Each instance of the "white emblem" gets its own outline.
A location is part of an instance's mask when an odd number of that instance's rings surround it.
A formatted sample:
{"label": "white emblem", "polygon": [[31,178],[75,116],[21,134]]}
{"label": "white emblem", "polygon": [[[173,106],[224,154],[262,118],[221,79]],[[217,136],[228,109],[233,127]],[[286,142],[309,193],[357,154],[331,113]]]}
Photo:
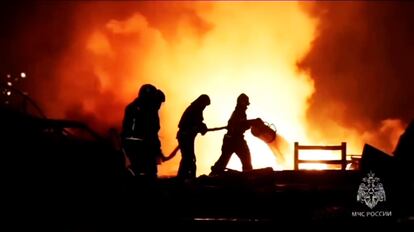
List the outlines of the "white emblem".
{"label": "white emblem", "polygon": [[374,173],[370,172],[367,176],[363,178],[358,190],[357,199],[358,202],[364,203],[371,209],[373,208],[380,202],[386,201],[386,196],[385,191],[381,182],[380,183],[380,178],[376,177]]}

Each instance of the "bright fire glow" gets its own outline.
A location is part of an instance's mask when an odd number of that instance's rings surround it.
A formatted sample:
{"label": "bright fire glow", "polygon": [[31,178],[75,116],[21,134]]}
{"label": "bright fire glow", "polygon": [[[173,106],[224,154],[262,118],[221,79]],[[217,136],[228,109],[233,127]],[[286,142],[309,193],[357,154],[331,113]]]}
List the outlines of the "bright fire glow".
{"label": "bright fire glow", "polygon": [[[321,150],[301,150],[299,153],[299,160],[328,160],[326,161],[333,160],[341,160],[341,151]],[[313,163],[312,163],[300,163],[299,165],[299,169],[315,170],[328,169],[341,169],[341,166],[336,164]]]}
{"label": "bright fire glow", "polygon": [[[306,113],[309,99],[314,91],[313,82],[309,75],[298,70],[296,64],[309,50],[314,39],[317,22],[304,12],[299,3],[293,2],[204,2],[195,4],[188,2],[170,4],[162,1],[156,5],[158,11],[177,8],[190,11],[191,15],[180,15],[160,26],[152,21],[148,15],[141,13],[139,7],[134,14],[118,19],[109,20],[103,25],[90,25],[80,37],[84,45],[84,52],[79,55],[79,49],[74,49],[68,52],[68,58],[61,62],[62,89],[60,99],[66,99],[62,106],[71,106],[76,102],[82,102],[82,109],[86,112],[93,112],[109,125],[120,125],[123,114],[123,107],[134,99],[140,86],[145,83],[151,83],[166,92],[166,101],[160,110],[161,126],[160,136],[164,153],[168,154],[177,144],[176,138],[177,126],[182,113],[189,104],[201,94],[206,93],[211,97],[211,104],[204,112],[204,121],[210,127],[225,126],[236,104],[236,98],[241,93],[246,93],[250,98],[251,104],[247,111],[248,118],[260,118],[277,126],[278,142],[269,146],[247,132],[246,137],[251,151],[254,168],[271,167],[275,169],[293,169],[293,141],[315,145],[324,145],[325,141],[313,141],[307,137]],[[222,140],[225,131],[216,131],[196,138],[197,174],[208,174],[211,167],[220,155]],[[361,141],[359,136],[350,136],[344,132],[344,136],[338,136],[338,144],[343,141],[348,141],[348,152],[360,152]],[[176,175],[180,158],[178,154],[177,157],[159,166],[159,175]],[[82,97],[80,90],[85,86],[98,86],[99,92],[91,97]],[[227,167],[240,170],[240,162],[234,155]],[[88,82],[87,75],[94,75],[99,79],[98,83]],[[73,82],[74,76],[85,77]],[[108,107],[108,99],[115,103]],[[314,159],[321,159],[317,153]],[[163,17],[161,13],[156,17]]]}
{"label": "bright fire glow", "polygon": [[327,164],[319,163],[307,163],[305,164],[299,164],[299,169],[304,170],[318,170],[329,169],[329,166]]}

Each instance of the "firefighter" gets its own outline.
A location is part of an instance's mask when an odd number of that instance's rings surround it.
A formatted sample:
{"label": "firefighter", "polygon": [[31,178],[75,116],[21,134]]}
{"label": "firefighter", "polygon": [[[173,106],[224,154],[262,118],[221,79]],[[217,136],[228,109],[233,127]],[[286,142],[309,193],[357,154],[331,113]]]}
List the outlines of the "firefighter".
{"label": "firefighter", "polygon": [[195,100],[190,104],[184,112],[181,118],[178,126],[179,130],[177,134],[177,138],[181,152],[182,158],[180,163],[178,172],[177,177],[182,180],[190,180],[196,178],[196,158],[194,150],[194,145],[195,139],[198,133],[201,133],[203,136],[207,131],[207,127],[205,123],[203,123],[203,112],[206,106],[210,105],[210,99],[208,95],[202,94]]}
{"label": "firefighter", "polygon": [[165,96],[163,92],[150,84],[144,84],[140,89],[137,97],[126,107],[123,120],[121,138],[122,136],[122,144],[126,154],[131,163],[130,168],[135,176],[143,177],[144,179],[153,180],[157,179],[157,162],[163,155],[161,149],[161,144],[158,135],[160,124],[158,111],[165,100]]}
{"label": "firefighter", "polygon": [[212,171],[209,175],[217,175],[223,172],[227,165],[230,159],[232,154],[235,153],[240,158],[242,165],[243,171],[248,171],[252,170],[251,156],[249,148],[245,139],[244,138],[244,132],[250,128],[252,123],[260,119],[247,120],[246,112],[247,108],[250,103],[249,98],[246,94],[243,93],[238,96],[237,100],[237,104],[228,122],[227,127],[227,133],[224,135],[222,147],[221,149],[222,151],[221,155],[217,161],[211,169]]}

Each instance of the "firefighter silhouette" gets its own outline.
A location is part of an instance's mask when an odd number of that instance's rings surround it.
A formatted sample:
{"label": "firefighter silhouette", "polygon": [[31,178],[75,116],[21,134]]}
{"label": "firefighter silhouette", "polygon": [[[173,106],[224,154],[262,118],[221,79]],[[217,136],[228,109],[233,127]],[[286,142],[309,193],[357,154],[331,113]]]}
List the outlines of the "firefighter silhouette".
{"label": "firefighter silhouette", "polygon": [[158,111],[165,100],[165,96],[163,92],[150,84],[144,84],[140,89],[137,97],[126,107],[123,120],[121,136],[123,148],[130,162],[130,168],[135,176],[139,176],[144,177],[150,180],[157,178],[157,162],[163,155],[161,149],[161,144],[158,135],[160,124]]}
{"label": "firefighter silhouette", "polygon": [[181,118],[178,126],[179,130],[177,134],[177,138],[181,152],[182,156],[178,172],[177,177],[182,180],[193,179],[196,177],[196,158],[194,150],[194,145],[195,139],[198,133],[201,133],[203,136],[207,131],[207,127],[205,123],[203,123],[203,112],[206,106],[210,105],[210,99],[208,95],[202,94],[187,107],[183,114]]}
{"label": "firefighter silhouette", "polygon": [[243,171],[247,171],[252,170],[251,156],[249,148],[245,139],[244,138],[244,132],[249,129],[254,122],[259,119],[247,120],[246,111],[249,104],[250,104],[248,96],[243,93],[238,96],[237,100],[237,104],[228,122],[227,127],[227,133],[224,135],[222,147],[221,149],[222,151],[221,155],[214,165],[212,166],[210,175],[218,175],[224,171],[233,153],[237,155],[241,161]]}

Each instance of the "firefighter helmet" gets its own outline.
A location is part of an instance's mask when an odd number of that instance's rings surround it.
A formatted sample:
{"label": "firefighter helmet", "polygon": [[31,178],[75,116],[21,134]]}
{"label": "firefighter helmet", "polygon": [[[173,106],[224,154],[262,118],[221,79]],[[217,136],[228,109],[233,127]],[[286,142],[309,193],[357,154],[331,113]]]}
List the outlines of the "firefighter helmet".
{"label": "firefighter helmet", "polygon": [[204,94],[203,94],[199,96],[197,100],[197,102],[201,102],[199,103],[206,106],[211,104],[210,99],[208,95]]}
{"label": "firefighter helmet", "polygon": [[150,84],[145,84],[143,85],[142,85],[139,91],[138,96],[140,98],[146,99],[151,98],[155,95],[157,91],[156,87]]}
{"label": "firefighter helmet", "polygon": [[246,106],[250,104],[249,99],[249,98],[246,94],[242,93],[242,95],[241,93],[237,99],[237,104],[240,105],[246,105]]}

